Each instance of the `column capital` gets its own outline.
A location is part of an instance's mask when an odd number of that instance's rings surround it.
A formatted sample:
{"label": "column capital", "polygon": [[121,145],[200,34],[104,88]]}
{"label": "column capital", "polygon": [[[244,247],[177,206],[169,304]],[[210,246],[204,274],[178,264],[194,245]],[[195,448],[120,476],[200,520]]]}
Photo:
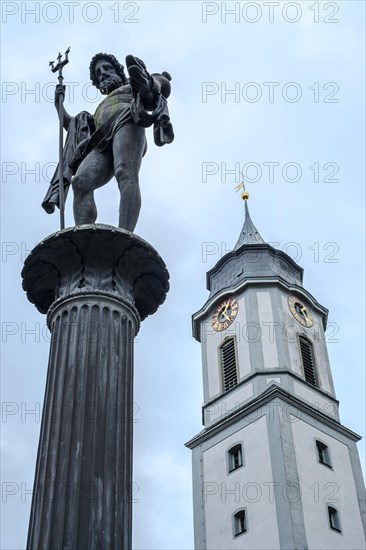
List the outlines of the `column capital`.
{"label": "column capital", "polygon": [[154,313],[164,301],[169,288],[169,273],[161,257],[151,245],[136,235],[120,228],[102,224],[93,224],[67,228],[51,235],[38,244],[27,257],[22,272],[23,286],[29,300],[42,313],[46,313],[64,300],[76,296],[103,296],[115,299],[136,308],[141,320]]}

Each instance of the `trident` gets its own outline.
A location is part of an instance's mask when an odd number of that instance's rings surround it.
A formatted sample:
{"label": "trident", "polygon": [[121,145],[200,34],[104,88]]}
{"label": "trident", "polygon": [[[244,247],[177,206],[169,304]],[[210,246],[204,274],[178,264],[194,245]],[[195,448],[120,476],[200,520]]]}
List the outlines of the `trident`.
{"label": "trident", "polygon": [[[63,115],[63,108],[64,92],[59,94],[58,112],[59,116],[59,198],[60,220],[60,226],[61,230],[65,228],[64,211],[65,200],[63,174],[63,122],[64,124]],[[70,46],[64,53],[65,57],[62,61],[62,55],[59,51],[56,67],[54,65],[57,61],[50,61],[51,71],[54,73],[58,71],[58,79],[59,85],[63,86],[63,79],[62,70],[65,65],[69,62],[68,55],[70,51]]]}

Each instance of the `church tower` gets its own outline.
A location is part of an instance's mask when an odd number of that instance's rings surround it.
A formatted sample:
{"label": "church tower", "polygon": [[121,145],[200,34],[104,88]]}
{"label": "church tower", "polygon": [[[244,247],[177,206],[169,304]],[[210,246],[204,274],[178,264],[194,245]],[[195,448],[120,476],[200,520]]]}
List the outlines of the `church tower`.
{"label": "church tower", "polygon": [[186,444],[192,450],[195,550],[265,549],[298,550],[361,549],[365,547],[365,508],[363,479],[356,444],[360,437],[340,423],[338,408],[325,339],[328,311],[303,286],[303,270],[285,253],[266,244],[251,220],[247,205],[248,193],[244,191],[242,197],[245,202],[245,222],[234,249],[221,258],[207,274],[207,287],[210,292],[207,302],[193,317],[193,336],[201,343],[204,401],[202,410],[203,430]]}

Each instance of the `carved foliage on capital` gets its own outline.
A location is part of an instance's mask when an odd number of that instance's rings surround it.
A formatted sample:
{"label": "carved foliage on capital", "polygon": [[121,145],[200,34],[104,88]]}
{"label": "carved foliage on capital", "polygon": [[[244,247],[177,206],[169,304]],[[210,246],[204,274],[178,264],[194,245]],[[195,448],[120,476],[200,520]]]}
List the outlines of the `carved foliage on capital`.
{"label": "carved foliage on capital", "polygon": [[115,290],[114,277],[114,268],[116,253],[116,249],[118,249],[118,244],[115,237],[112,232],[108,240],[102,240],[96,235],[88,240],[82,250],[83,256],[83,278],[79,285],[84,291],[91,290],[99,290],[111,292]]}
{"label": "carved foliage on capital", "polygon": [[164,263],[160,257],[156,253],[145,241],[141,241],[140,245],[136,244],[126,249],[119,259],[115,269],[115,280],[117,288],[121,287],[127,279],[131,283],[136,306],[143,319],[148,314],[154,313],[165,298],[165,296],[169,288],[168,280],[169,276]]}
{"label": "carved foliage on capital", "polygon": [[[38,263],[31,266],[23,280],[23,287],[27,292],[27,296],[30,302],[36,305],[37,309],[43,314],[48,308],[45,311],[46,304],[54,302],[56,292],[59,287],[60,277],[58,270],[50,262],[40,261]],[[31,291],[27,290],[31,284]]]}
{"label": "carved foliage on capital", "polygon": [[30,301],[35,304],[38,310],[42,313],[47,312],[48,308],[54,300],[64,295],[72,293],[79,288],[83,268],[81,256],[77,248],[73,242],[64,238],[61,249],[60,242],[56,240],[47,240],[40,243],[36,247],[27,258],[22,272],[23,282],[23,287],[27,292],[27,296]]}
{"label": "carved foliage on capital", "polygon": [[57,243],[53,243],[54,253],[62,255],[62,266],[59,267],[60,273],[60,282],[57,294],[56,292],[57,297],[63,296],[74,292],[79,288],[82,277],[83,264],[81,256],[77,246],[71,240],[65,239],[62,250],[57,249]]}
{"label": "carved foliage on capital", "polygon": [[24,290],[26,290],[28,298],[44,314],[56,300],[80,294],[105,294],[136,306],[142,320],[148,315],[154,313],[164,300],[169,288],[169,275],[162,259],[151,245],[129,232],[111,226],[99,225],[91,225],[69,228],[50,236],[37,246],[26,259],[22,273]]}

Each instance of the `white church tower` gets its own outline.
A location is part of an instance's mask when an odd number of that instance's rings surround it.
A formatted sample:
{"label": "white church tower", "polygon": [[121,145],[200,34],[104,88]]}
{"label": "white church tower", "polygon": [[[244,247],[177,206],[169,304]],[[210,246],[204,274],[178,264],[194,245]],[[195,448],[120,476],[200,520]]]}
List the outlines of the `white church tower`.
{"label": "white church tower", "polygon": [[193,452],[193,482],[195,550],[229,550],[234,549],[267,550],[362,550],[365,546],[365,511],[364,486],[356,442],[361,438],[340,423],[339,415],[325,339],[328,311],[302,286],[303,270],[288,255],[265,243],[250,218],[247,205],[248,193],[244,191],[242,197],[245,201],[245,222],[235,248],[219,260],[207,274],[207,287],[210,292],[207,302],[193,317],[193,335],[201,344],[204,394],[203,415],[204,429],[186,444]]}

